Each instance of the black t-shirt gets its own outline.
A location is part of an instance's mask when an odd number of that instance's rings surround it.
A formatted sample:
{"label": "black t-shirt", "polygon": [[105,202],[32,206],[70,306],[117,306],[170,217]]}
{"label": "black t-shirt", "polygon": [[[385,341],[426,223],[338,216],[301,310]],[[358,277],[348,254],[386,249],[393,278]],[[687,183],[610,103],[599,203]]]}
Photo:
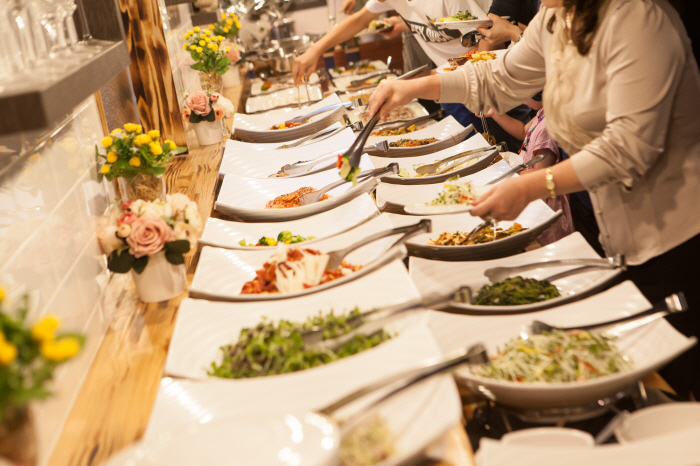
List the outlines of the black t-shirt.
{"label": "black t-shirt", "polygon": [[516,21],[527,26],[537,13],[539,9],[540,0],[494,0],[488,12],[500,16],[508,16],[510,17],[509,21]]}

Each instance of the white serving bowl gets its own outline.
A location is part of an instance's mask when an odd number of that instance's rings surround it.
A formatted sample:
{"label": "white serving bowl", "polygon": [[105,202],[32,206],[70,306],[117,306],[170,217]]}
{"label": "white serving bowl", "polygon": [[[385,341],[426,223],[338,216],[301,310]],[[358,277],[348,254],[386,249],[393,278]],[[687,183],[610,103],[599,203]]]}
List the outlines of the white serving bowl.
{"label": "white serving bowl", "polygon": [[700,403],[694,402],[677,402],[658,405],[637,411],[628,416],[614,431],[618,441],[623,444],[632,442],[645,441],[653,437],[666,436],[688,429],[700,427]]}

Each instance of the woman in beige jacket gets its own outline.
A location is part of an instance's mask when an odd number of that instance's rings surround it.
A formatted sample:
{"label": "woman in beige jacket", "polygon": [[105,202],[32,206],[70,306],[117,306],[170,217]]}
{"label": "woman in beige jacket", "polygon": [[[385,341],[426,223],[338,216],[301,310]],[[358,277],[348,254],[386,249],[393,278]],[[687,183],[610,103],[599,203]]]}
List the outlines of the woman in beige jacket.
{"label": "woman in beige jacket", "polygon": [[[633,280],[649,300],[656,301],[675,291],[686,292],[691,310],[668,320],[684,334],[700,336],[700,287],[697,282],[700,259],[700,77],[687,34],[677,13],[666,0],[541,0],[542,9],[531,22],[521,42],[498,60],[468,64],[455,72],[403,82],[385,82],[371,95],[370,112],[386,112],[417,97],[465,104],[472,112],[505,112],[544,88],[544,103],[550,135],[572,157],[548,170],[539,170],[502,182],[475,203],[474,215],[512,221],[532,200],[584,190],[590,193],[601,234],[599,238],[608,255],[624,254],[631,265],[625,277]],[[700,351],[696,348],[671,365],[665,375],[683,396],[691,389],[700,399]]]}

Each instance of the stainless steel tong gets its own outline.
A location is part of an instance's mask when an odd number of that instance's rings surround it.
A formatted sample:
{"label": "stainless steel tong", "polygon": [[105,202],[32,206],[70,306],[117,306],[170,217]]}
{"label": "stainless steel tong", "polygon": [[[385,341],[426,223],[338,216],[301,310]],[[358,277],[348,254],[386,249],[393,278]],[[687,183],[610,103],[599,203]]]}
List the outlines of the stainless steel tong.
{"label": "stainless steel tong", "polygon": [[538,262],[511,267],[496,267],[485,270],[484,275],[493,283],[497,283],[502,281],[509,277],[525,271],[551,267],[570,266],[580,266],[580,267],[550,276],[546,280],[551,281],[571,275],[597,269],[619,269],[626,270],[626,263],[623,255],[617,255],[613,257],[594,259],[568,259]]}
{"label": "stainless steel tong", "polygon": [[319,114],[335,110],[341,107],[344,107],[349,109],[354,108],[355,103],[352,101],[347,102],[342,103],[329,105],[308,113],[304,115],[293,118],[289,120],[285,121],[285,124],[294,123],[299,123],[304,122],[308,120],[312,117]]}
{"label": "stainless steel tong", "polygon": [[354,330],[335,338],[324,339],[325,333],[330,328],[326,325],[316,326],[301,333],[304,344],[309,348],[317,348],[331,350],[336,350],[353,339],[357,335],[371,335],[382,329],[386,324],[402,316],[406,312],[418,309],[440,309],[449,306],[453,303],[472,303],[471,288],[465,286],[448,293],[433,294],[425,297],[386,307],[375,309],[349,319],[345,322]]}
{"label": "stainless steel tong", "polygon": [[500,176],[485,184],[487,185],[492,185],[504,180],[523,170],[540,162],[545,158],[545,154],[542,153],[537,155],[527,162],[523,164],[518,165],[512,169]]}
{"label": "stainless steel tong", "polygon": [[[338,155],[341,155],[344,151],[344,149],[339,151],[334,151],[316,158],[312,160],[294,163],[285,165],[282,169],[283,172],[288,175],[296,175],[308,172],[318,165],[324,162],[333,162],[328,168],[335,164]],[[389,148],[389,143],[385,140],[364,147],[362,151],[373,150],[377,150],[383,152],[387,152]]]}
{"label": "stainless steel tong", "polygon": [[438,110],[433,112],[428,115],[423,116],[411,119],[400,120],[396,120],[375,125],[375,129],[396,129],[413,125],[421,123],[428,120],[434,119],[441,119],[445,117],[445,112],[442,108]]}
{"label": "stainless steel tong", "polygon": [[[318,202],[323,195],[329,191],[350,181],[349,180],[341,179],[318,190],[304,194],[300,198],[300,203],[302,206]],[[370,170],[357,174],[357,179],[376,178],[392,174],[397,174],[399,171],[399,167],[397,163],[393,163],[384,168],[375,170]]]}
{"label": "stainless steel tong", "polygon": [[[422,175],[437,174],[437,172],[443,172],[453,168],[475,158],[479,158],[486,152],[497,150],[497,146],[491,146],[489,147],[470,150],[445,158],[434,163],[421,166],[416,168],[415,172]],[[450,165],[446,166],[447,163],[453,161],[459,161],[455,166]],[[473,124],[469,126],[473,128]]]}

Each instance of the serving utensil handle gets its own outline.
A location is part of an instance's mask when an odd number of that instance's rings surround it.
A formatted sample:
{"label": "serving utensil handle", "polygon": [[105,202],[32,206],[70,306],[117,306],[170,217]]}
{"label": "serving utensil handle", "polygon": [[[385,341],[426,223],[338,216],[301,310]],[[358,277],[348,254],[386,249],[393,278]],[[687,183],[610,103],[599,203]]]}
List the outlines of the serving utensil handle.
{"label": "serving utensil handle", "polygon": [[501,281],[515,274],[526,271],[542,268],[565,266],[594,266],[602,268],[621,268],[626,269],[626,263],[623,255],[617,255],[612,257],[597,259],[568,259],[538,262],[511,267],[496,267],[485,270],[484,274],[491,282],[496,283]]}
{"label": "serving utensil handle", "polygon": [[518,165],[512,169],[508,171],[502,175],[485,184],[492,185],[504,180],[521,171],[535,164],[540,162],[544,159],[546,154],[542,153],[537,155],[527,162],[523,164]]}

